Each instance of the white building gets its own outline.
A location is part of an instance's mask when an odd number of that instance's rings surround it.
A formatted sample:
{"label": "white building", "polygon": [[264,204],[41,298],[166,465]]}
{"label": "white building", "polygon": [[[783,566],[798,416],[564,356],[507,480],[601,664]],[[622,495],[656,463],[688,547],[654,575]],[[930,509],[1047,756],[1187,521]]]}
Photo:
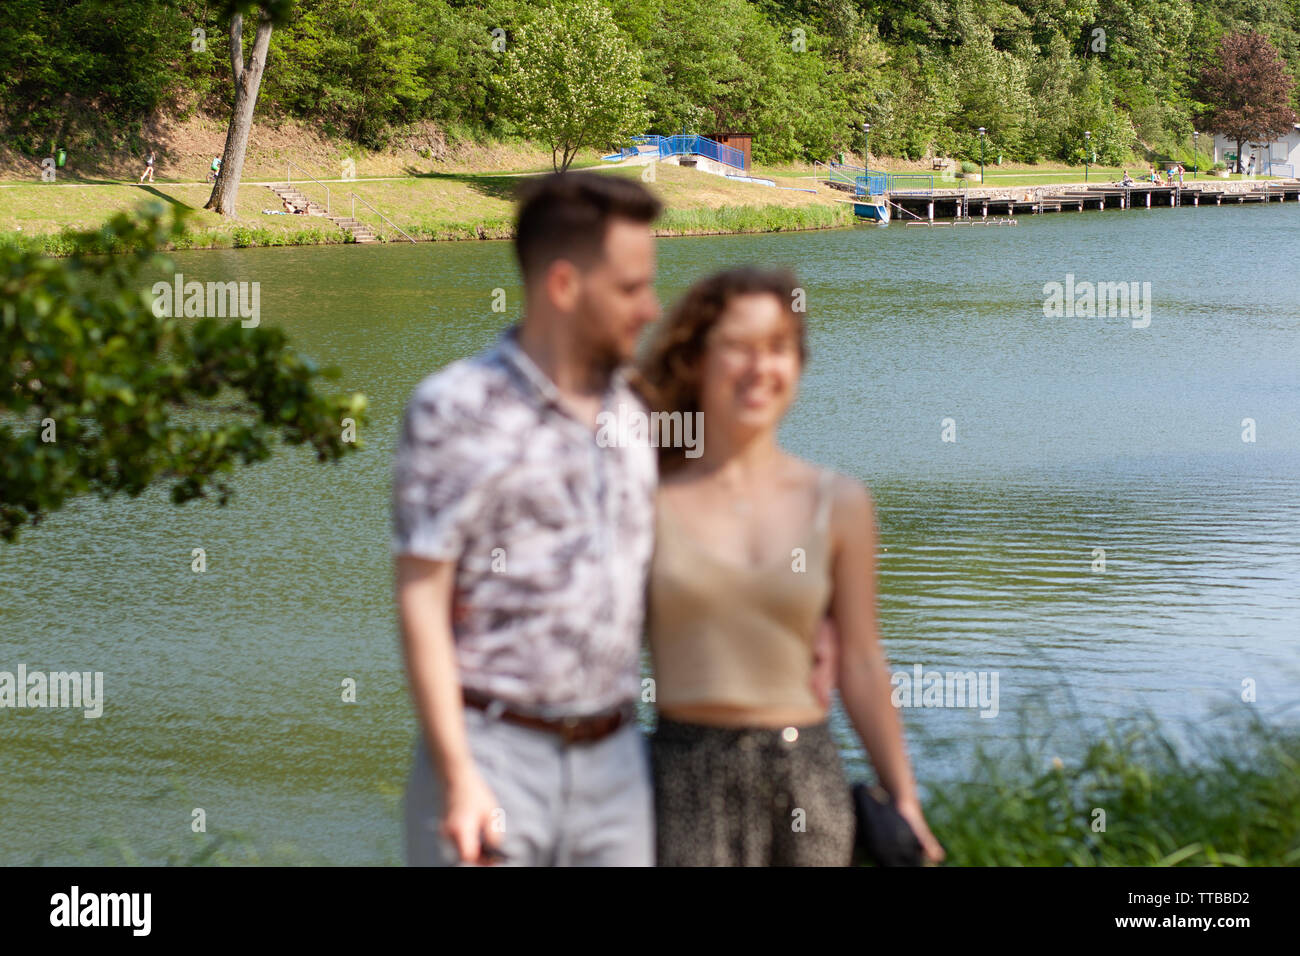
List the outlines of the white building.
{"label": "white building", "polygon": [[[1300,168],[1300,123],[1296,123],[1285,136],[1271,141],[1251,141],[1242,144],[1242,162],[1245,170],[1251,156],[1255,157],[1255,174],[1294,178]],[[1217,133],[1213,140],[1213,161],[1223,162],[1235,172],[1236,141]]]}

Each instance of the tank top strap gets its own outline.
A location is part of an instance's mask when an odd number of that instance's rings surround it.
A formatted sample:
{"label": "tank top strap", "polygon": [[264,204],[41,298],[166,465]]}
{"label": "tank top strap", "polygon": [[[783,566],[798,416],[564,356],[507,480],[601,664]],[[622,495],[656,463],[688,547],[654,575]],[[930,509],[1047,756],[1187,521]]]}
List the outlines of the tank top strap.
{"label": "tank top strap", "polygon": [[834,472],[829,469],[822,468],[820,472],[818,485],[816,509],[814,527],[819,532],[825,531],[828,526],[832,500],[832,486],[834,478]]}

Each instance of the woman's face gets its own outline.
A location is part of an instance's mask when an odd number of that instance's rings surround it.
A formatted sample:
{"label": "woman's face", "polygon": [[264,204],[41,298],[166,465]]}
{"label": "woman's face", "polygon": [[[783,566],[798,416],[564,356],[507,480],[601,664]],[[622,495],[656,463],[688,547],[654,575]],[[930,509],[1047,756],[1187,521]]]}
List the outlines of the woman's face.
{"label": "woman's face", "polygon": [[786,303],[768,292],[734,296],[705,338],[700,387],[700,405],[706,427],[715,433],[737,431],[746,433],[775,428],[796,397],[801,366],[796,325]]}

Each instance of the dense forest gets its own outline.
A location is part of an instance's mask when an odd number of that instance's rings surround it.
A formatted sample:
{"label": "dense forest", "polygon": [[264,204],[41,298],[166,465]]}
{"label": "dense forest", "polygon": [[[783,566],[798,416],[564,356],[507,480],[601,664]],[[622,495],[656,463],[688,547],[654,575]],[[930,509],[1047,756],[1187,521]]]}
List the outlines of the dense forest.
{"label": "dense forest", "polygon": [[[979,155],[978,127],[987,127],[989,152],[1010,161],[1079,160],[1086,129],[1101,162],[1118,163],[1143,150],[1174,154],[1186,148],[1198,112],[1197,79],[1224,34],[1248,28],[1267,35],[1295,75],[1300,75],[1300,0],[708,0],[606,0],[617,24],[642,57],[650,128],[656,132],[744,130],[755,134],[754,157],[763,162],[823,158],[861,143],[858,123],[872,123],[872,153],[916,159],[931,153],[968,158]],[[273,33],[256,115],[306,118],[367,148],[384,148],[412,126],[434,124],[450,140],[517,137],[501,84],[502,46],[537,13],[538,3],[517,0],[295,0],[288,20]],[[51,144],[130,147],[141,142],[149,120],[159,112],[227,114],[232,97],[227,4],[218,0],[6,0],[0,31],[0,117],[6,143],[23,153],[46,153]]]}

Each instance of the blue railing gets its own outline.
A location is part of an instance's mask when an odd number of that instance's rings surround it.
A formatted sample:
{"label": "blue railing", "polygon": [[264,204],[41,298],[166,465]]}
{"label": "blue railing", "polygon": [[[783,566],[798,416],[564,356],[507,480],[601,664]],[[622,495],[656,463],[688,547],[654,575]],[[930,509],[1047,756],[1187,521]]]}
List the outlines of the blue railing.
{"label": "blue railing", "polygon": [[856,187],[858,178],[865,172],[862,168],[832,162],[827,165],[827,182]]}
{"label": "blue railing", "polygon": [[887,174],[881,171],[871,170],[845,164],[831,163],[827,167],[827,181],[851,187],[857,195],[881,195],[887,190]]}
{"label": "blue railing", "polygon": [[853,188],[857,195],[880,195],[885,193],[904,192],[928,194],[933,191],[933,175],[924,174],[890,173],[831,162],[827,167],[827,182],[845,185]]}
{"label": "blue railing", "polygon": [[887,174],[882,172],[868,171],[867,175],[855,177],[855,191],[857,195],[864,195],[875,196],[883,194],[886,190]]}
{"label": "blue railing", "polygon": [[725,145],[706,137],[694,134],[682,134],[666,137],[655,134],[634,137],[635,142],[658,146],[660,157],[667,157],[677,155],[698,155],[741,170],[747,169],[743,151]]}
{"label": "blue railing", "polygon": [[888,177],[887,190],[891,193],[904,192],[924,194],[928,195],[933,192],[933,175],[925,174],[889,173]]}

